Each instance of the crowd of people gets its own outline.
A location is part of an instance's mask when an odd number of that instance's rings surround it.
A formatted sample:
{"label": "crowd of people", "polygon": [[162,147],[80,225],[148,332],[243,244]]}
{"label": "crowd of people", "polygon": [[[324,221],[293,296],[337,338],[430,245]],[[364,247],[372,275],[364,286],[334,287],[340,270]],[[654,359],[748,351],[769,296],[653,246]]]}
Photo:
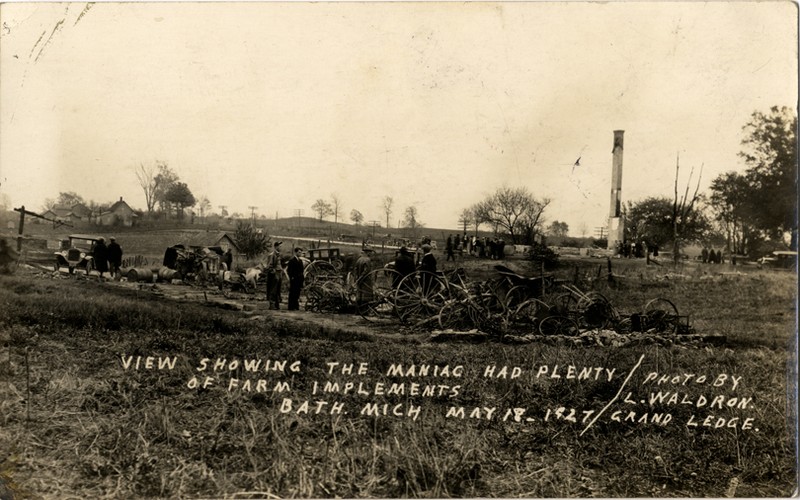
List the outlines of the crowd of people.
{"label": "crowd of people", "polygon": [[446,240],[445,247],[446,261],[455,260],[456,255],[462,256],[465,252],[469,255],[480,258],[489,258],[495,260],[504,259],[506,242],[502,239],[497,237],[492,238],[463,235],[454,235],[450,234]]}

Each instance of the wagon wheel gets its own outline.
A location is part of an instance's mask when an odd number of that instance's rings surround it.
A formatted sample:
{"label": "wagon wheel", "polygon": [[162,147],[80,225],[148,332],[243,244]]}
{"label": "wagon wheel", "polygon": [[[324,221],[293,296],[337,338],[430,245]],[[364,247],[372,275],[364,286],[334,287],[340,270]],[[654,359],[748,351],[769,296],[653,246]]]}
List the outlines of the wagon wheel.
{"label": "wagon wheel", "polygon": [[560,315],[576,315],[579,311],[579,303],[577,298],[571,293],[562,293],[553,297],[547,301],[551,309]]}
{"label": "wagon wheel", "polygon": [[677,307],[670,300],[663,298],[657,298],[650,301],[645,305],[643,313],[645,324],[645,331],[654,329],[658,332],[673,334],[677,332],[679,323],[679,319]]}
{"label": "wagon wheel", "polygon": [[318,260],[310,263],[304,270],[304,281],[307,283],[313,283],[319,281],[329,281],[338,278],[338,272],[333,264],[322,260]]}
{"label": "wagon wheel", "polygon": [[577,336],[580,332],[578,325],[573,319],[565,316],[549,316],[542,320],[539,325],[539,332],[544,335],[556,335]]}
{"label": "wagon wheel", "polygon": [[402,276],[396,271],[389,269],[376,269],[356,281],[355,287],[356,291],[356,308],[359,315],[369,321],[378,321],[396,315],[394,302],[395,290],[394,285],[402,281]]}
{"label": "wagon wheel", "polygon": [[514,311],[524,303],[532,298],[529,288],[521,285],[517,285],[508,290],[504,299],[506,309],[510,311]]}
{"label": "wagon wheel", "polygon": [[468,313],[468,305],[463,302],[454,300],[446,302],[442,307],[438,315],[439,327],[445,330],[450,329],[460,331],[471,329],[475,326],[472,319]]}
{"label": "wagon wheel", "polygon": [[590,328],[600,328],[604,329],[617,322],[618,318],[618,314],[606,297],[599,293],[595,292],[591,292],[580,299],[578,306],[580,313],[580,322]]}
{"label": "wagon wheel", "polygon": [[419,271],[402,278],[395,292],[395,309],[401,321],[405,323],[415,323],[437,315],[444,304],[447,297],[447,286],[438,275],[425,271]]}
{"label": "wagon wheel", "polygon": [[511,314],[510,319],[511,322],[518,325],[534,325],[542,319],[540,318],[547,316],[550,308],[547,304],[535,298],[524,301],[515,308]]}

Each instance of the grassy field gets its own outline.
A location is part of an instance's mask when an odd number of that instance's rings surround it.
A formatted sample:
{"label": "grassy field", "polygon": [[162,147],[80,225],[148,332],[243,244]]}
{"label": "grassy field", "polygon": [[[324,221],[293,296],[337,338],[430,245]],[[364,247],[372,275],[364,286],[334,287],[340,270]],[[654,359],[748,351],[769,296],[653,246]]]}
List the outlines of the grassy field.
{"label": "grassy field", "polygon": [[[79,279],[56,280],[20,271],[14,276],[0,276],[0,338],[3,342],[0,393],[0,477],[21,496],[67,498],[174,497],[476,497],[789,496],[796,487],[796,382],[789,382],[789,368],[796,365],[796,275],[781,273],[714,274],[697,267],[668,270],[615,261],[616,282],[601,289],[619,308],[634,310],[652,296],[670,297],[703,333],[723,333],[729,341],[723,346],[638,345],[618,348],[537,342],[520,346],[498,344],[432,343],[399,334],[377,336],[285,320],[280,313],[254,317],[195,304],[164,301],[142,291]],[[560,273],[588,278],[602,262],[566,263]],[[261,360],[260,372],[246,370],[244,360]],[[437,374],[420,375],[421,364],[437,367]],[[217,359],[226,360],[218,372],[212,368]]]}

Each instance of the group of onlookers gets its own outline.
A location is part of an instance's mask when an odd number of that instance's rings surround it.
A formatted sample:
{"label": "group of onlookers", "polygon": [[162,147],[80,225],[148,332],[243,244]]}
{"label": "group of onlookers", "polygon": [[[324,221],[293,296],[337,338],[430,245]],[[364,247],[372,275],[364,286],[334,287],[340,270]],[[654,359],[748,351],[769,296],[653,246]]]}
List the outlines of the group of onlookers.
{"label": "group of onlookers", "polygon": [[[709,249],[704,247],[701,252],[700,256],[702,263],[718,264],[725,263],[725,257],[723,254],[721,248],[715,251],[713,248]],[[735,260],[733,262],[735,265]]]}
{"label": "group of onlookers", "polygon": [[95,243],[92,249],[92,259],[94,268],[99,272],[101,279],[105,273],[109,273],[112,278],[117,276],[120,272],[123,254],[123,250],[114,237],[109,237],[110,243],[106,246],[105,239],[101,237]]}
{"label": "group of onlookers", "polygon": [[480,258],[488,258],[496,260],[505,258],[505,241],[499,237],[489,238],[485,237],[479,238],[475,236],[470,237],[466,235],[454,235],[450,234],[446,240],[445,249],[446,261],[454,260],[457,253],[460,257],[466,251],[467,254]]}

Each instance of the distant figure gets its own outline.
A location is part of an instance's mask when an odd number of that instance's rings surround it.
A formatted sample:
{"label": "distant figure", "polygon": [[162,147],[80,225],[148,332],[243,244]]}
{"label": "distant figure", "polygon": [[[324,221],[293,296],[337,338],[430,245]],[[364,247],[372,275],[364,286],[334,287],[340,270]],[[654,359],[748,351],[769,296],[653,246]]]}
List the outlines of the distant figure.
{"label": "distant figure", "polygon": [[500,239],[498,242],[498,259],[502,259],[501,260],[505,258],[505,246],[506,244],[504,240]]}
{"label": "distant figure", "polygon": [[266,269],[267,273],[267,300],[269,304],[269,309],[280,310],[282,277],[283,271],[280,252],[280,247],[283,242],[275,242],[273,246],[274,250],[269,256]]}
{"label": "distant figure", "polygon": [[446,240],[446,246],[445,250],[446,252],[446,261],[451,261],[449,260],[455,261],[454,250],[454,246],[453,235],[449,235]]}
{"label": "distant figure", "polygon": [[704,247],[701,252],[701,257],[702,263],[708,263],[709,257],[709,253],[708,249]]}
{"label": "distant figure", "polygon": [[93,260],[95,269],[100,273],[100,277],[102,278],[104,273],[108,271],[108,248],[105,244],[104,238],[99,238],[92,251]]}
{"label": "distant figure", "polygon": [[413,273],[415,269],[414,259],[407,247],[401,246],[398,254],[395,260],[394,269],[397,273],[394,277],[393,287],[398,289],[400,281],[408,275]]}
{"label": "distant figure", "polygon": [[115,237],[111,237],[108,247],[108,255],[109,271],[111,276],[116,279],[120,273],[123,251],[120,245],[116,241]]}
{"label": "distant figure", "polygon": [[370,256],[373,251],[372,247],[364,245],[362,251],[354,266],[355,277],[357,285],[356,296],[356,300],[359,305],[373,300],[373,296],[372,269],[372,264]]}
{"label": "distant figure", "polygon": [[232,269],[233,261],[233,255],[230,248],[228,248],[224,254],[222,260],[226,267],[226,270],[230,271],[234,270]]}
{"label": "distant figure", "polygon": [[287,268],[287,272],[289,280],[288,310],[299,310],[299,298],[304,282],[304,266],[301,258],[303,249],[299,247],[295,248],[293,257],[288,261]]}

